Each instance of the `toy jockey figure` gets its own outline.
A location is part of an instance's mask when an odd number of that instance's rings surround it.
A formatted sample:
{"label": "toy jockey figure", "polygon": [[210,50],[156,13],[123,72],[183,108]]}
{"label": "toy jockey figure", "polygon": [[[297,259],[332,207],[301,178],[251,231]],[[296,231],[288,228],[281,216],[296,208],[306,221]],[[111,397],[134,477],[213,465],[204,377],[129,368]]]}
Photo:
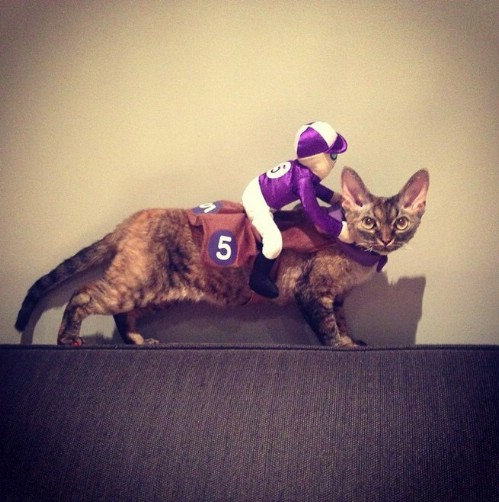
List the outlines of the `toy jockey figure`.
{"label": "toy jockey figure", "polygon": [[317,197],[327,203],[334,203],[340,196],[320,183],[333,169],[338,154],[347,150],[346,139],[338,133],[326,122],[313,122],[301,127],[297,134],[295,142],[296,159],[282,163],[251,181],[243,193],[242,201],[246,212],[253,225],[262,237],[262,250],[256,257],[250,279],[250,286],[253,291],[268,298],[276,298],[279,294],[278,286],[270,279],[270,272],[274,263],[282,249],[282,236],[273,218],[273,212],[297,200],[301,201],[305,215],[322,231],[345,242],[351,242],[346,224],[336,220],[323,211],[317,201]]}

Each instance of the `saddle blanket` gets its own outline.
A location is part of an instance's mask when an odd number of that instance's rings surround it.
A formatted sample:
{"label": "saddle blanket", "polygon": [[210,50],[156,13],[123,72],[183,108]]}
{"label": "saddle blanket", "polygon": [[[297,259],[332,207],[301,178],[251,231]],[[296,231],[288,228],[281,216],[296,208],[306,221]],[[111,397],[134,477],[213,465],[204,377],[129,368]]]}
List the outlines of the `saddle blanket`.
{"label": "saddle blanket", "polygon": [[[214,202],[204,203],[187,211],[188,221],[191,226],[202,230],[201,256],[204,263],[209,266],[224,267],[240,267],[251,262],[258,253],[261,243],[261,237],[248,219],[242,204],[224,200]],[[274,219],[282,234],[283,240],[283,249],[289,249],[304,253],[311,253],[332,245],[333,243],[349,256],[364,266],[377,266],[378,272],[382,269],[387,260],[386,256],[363,250],[354,245],[346,244],[319,232],[301,210],[282,210],[274,213]],[[333,218],[341,220],[342,214],[340,206],[326,209]]]}

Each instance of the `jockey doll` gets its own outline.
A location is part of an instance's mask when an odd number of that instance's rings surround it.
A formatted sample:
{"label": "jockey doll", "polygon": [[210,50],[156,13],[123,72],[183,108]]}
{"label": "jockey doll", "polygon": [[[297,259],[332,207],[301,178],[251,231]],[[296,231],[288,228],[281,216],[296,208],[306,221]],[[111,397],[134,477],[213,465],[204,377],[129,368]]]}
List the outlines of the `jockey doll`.
{"label": "jockey doll", "polygon": [[268,298],[276,298],[279,294],[278,286],[269,278],[272,267],[282,249],[282,236],[273,218],[273,212],[288,204],[300,200],[306,215],[320,230],[333,237],[346,242],[351,242],[346,223],[335,220],[324,211],[317,202],[317,198],[331,205],[341,197],[320,183],[334,167],[338,154],[346,151],[347,145],[345,138],[338,133],[326,122],[313,122],[300,127],[295,140],[296,159],[281,163],[250,182],[243,193],[242,200],[246,212],[253,225],[262,238],[262,250],[256,257],[250,279],[250,286],[253,291]]}

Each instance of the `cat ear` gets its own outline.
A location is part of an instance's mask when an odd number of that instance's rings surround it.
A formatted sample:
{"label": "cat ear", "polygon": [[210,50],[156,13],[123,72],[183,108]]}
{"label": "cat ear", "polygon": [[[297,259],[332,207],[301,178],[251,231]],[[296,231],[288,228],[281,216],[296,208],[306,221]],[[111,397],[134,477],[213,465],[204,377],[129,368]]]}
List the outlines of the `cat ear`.
{"label": "cat ear", "polygon": [[400,201],[403,207],[421,216],[424,212],[426,203],[426,198],[429,186],[429,174],[427,170],[423,169],[416,172],[409,180],[399,193]]}
{"label": "cat ear", "polygon": [[368,191],[359,175],[352,169],[348,167],[345,167],[342,172],[341,178],[342,186],[342,194],[343,200],[342,204],[345,209],[355,209],[355,206],[362,207],[365,203],[369,202]]}

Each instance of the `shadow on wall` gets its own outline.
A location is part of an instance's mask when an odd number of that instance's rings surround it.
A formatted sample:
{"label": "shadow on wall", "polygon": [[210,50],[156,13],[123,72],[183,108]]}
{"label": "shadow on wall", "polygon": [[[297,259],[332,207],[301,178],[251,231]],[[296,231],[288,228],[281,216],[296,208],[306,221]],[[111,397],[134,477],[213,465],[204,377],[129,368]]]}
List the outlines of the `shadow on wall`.
{"label": "shadow on wall", "polygon": [[309,345],[320,344],[317,338],[302,317],[296,305],[289,305],[281,307],[269,302],[240,307],[218,308],[208,304],[201,304],[191,305],[187,304],[179,305],[143,320],[139,325],[139,331],[146,337],[154,337],[162,343],[181,343],[256,344]]}
{"label": "shadow on wall", "polygon": [[[156,338],[162,343],[225,343],[307,345],[320,344],[314,334],[302,317],[296,305],[280,307],[270,303],[222,309],[206,304],[185,304],[172,307],[161,312],[144,317],[138,324],[139,331],[146,337]],[[422,314],[422,303],[426,281],[425,277],[402,278],[391,285],[385,273],[375,275],[370,281],[354,289],[346,300],[345,307],[350,336],[362,340],[369,346],[415,345],[417,326]],[[83,284],[100,276],[103,270],[94,270],[68,282],[41,300],[20,340],[24,344],[36,343],[35,327],[44,310],[62,307],[68,300],[74,290]],[[87,344],[119,344],[123,343],[115,328],[112,334],[97,332],[83,335]],[[55,344],[57,334],[55,326],[53,340]]]}
{"label": "shadow on wall", "polygon": [[370,281],[354,289],[345,301],[345,309],[349,330],[352,337],[360,339],[369,345],[415,345],[417,328],[422,315],[422,305],[426,281],[424,276],[410,278],[406,277],[400,278],[396,283],[389,283],[388,278],[385,273],[375,275]]}

